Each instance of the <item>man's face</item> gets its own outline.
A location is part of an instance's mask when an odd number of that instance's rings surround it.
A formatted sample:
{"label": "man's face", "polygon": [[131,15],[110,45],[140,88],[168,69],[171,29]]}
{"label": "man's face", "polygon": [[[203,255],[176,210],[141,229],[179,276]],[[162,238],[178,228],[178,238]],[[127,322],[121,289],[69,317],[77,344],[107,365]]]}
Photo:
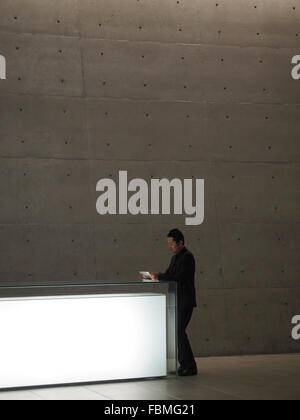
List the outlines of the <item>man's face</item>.
{"label": "man's face", "polygon": [[172,253],[176,254],[180,252],[182,250],[183,246],[183,241],[179,241],[181,242],[178,244],[176,242],[171,236],[169,239],[168,237],[168,243],[169,249],[170,249]]}

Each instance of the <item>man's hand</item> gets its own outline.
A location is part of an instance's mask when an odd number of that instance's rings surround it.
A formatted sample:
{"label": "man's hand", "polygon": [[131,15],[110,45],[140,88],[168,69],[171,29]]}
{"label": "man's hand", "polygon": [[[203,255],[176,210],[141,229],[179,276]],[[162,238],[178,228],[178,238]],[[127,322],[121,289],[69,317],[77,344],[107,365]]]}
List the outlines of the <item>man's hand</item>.
{"label": "man's hand", "polygon": [[158,281],[158,273],[151,272],[150,274],[152,279],[152,280],[157,281]]}

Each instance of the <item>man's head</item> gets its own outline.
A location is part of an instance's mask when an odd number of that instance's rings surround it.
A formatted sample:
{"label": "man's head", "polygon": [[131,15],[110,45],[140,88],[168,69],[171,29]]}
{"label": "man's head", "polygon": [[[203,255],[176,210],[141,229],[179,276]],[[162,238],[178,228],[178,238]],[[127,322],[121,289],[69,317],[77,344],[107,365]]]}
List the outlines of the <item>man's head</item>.
{"label": "man's head", "polygon": [[168,235],[168,242],[169,248],[174,254],[178,254],[184,247],[185,241],[184,236],[181,231],[178,230],[178,229],[174,229],[170,231]]}

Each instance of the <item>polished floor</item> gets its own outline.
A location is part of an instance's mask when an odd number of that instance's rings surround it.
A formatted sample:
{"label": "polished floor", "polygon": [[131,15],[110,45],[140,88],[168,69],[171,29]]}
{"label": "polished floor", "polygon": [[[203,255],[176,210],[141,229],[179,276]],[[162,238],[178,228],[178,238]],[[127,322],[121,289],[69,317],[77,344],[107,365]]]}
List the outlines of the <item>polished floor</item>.
{"label": "polished floor", "polygon": [[200,358],[197,361],[199,372],[198,376],[193,377],[139,381],[93,385],[59,387],[14,391],[0,391],[0,400],[241,400],[249,399],[254,400],[260,399],[265,400],[300,400],[300,354],[290,354],[288,355],[267,355]]}

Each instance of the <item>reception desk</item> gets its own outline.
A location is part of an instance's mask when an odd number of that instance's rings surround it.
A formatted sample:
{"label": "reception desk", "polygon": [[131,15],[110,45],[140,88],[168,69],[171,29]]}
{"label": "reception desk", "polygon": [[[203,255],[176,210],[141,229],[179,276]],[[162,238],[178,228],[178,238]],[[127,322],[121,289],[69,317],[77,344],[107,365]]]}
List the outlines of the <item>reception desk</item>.
{"label": "reception desk", "polygon": [[[120,284],[28,286],[18,287],[13,290],[23,293],[16,293],[12,296],[0,298],[0,335],[1,339],[0,354],[0,389],[4,389],[108,381],[164,377],[177,373],[176,304],[176,285],[171,283],[165,284],[165,291],[160,291],[158,283],[127,283]],[[135,292],[121,291],[129,288],[137,290]]]}

